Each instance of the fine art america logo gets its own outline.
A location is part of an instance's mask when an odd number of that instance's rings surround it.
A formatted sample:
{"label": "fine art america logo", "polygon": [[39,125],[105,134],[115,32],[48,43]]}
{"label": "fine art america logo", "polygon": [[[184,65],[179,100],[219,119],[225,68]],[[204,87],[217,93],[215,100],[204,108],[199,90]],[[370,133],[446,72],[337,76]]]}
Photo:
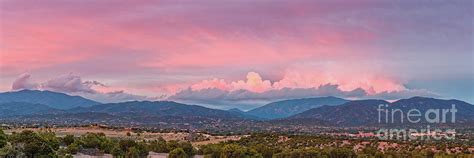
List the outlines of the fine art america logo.
{"label": "fine art america logo", "polygon": [[455,129],[444,129],[444,130],[437,128],[432,129],[430,125],[438,124],[451,123],[456,123],[456,114],[457,110],[454,104],[451,105],[451,108],[445,109],[428,109],[422,110],[414,108],[407,111],[404,111],[400,109],[391,108],[387,105],[380,104],[377,109],[378,113],[378,124],[389,124],[396,125],[394,124],[412,125],[416,127],[420,127],[420,123],[422,125],[427,124],[425,129],[423,125],[421,128],[395,129],[397,128],[389,129],[383,128],[376,132],[377,137],[382,140],[429,140],[431,139],[435,140],[439,140],[444,139],[451,140],[455,139],[456,134]]}

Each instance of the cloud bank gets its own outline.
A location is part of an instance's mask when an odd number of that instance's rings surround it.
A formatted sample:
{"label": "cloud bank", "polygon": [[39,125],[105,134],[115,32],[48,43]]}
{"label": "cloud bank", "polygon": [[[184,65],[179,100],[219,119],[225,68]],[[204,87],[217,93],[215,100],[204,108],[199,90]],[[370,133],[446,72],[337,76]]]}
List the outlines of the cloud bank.
{"label": "cloud bank", "polygon": [[[353,82],[341,82],[334,80],[330,81],[321,77],[307,81],[312,75],[298,74],[300,75],[291,74],[278,81],[272,82],[269,80],[264,80],[257,72],[249,72],[246,77],[246,80],[241,80],[228,82],[223,79],[216,79],[204,80],[189,87],[169,97],[167,99],[178,101],[197,104],[202,104],[218,108],[225,108],[238,107],[242,109],[249,109],[257,107],[267,103],[281,100],[325,96],[333,96],[351,99],[359,99],[374,98],[391,100],[405,98],[415,96],[423,96],[438,97],[439,95],[430,91],[421,89],[409,89],[393,81],[385,79],[377,79],[361,78],[361,80],[371,83],[374,86],[367,86],[367,84],[359,84],[357,88],[347,90],[340,87],[352,87],[354,83],[362,83],[357,81]],[[350,79],[354,81],[359,79]]]}
{"label": "cloud bank", "polygon": [[36,89],[38,88],[38,84],[32,82],[31,79],[31,75],[27,73],[23,73],[25,74],[21,74],[13,83],[12,86],[12,90],[30,89]]}
{"label": "cloud bank", "polygon": [[105,103],[116,102],[130,101],[137,100],[155,100],[159,98],[156,98],[131,94],[126,92],[122,90],[108,91],[104,91],[100,89],[108,86],[100,82],[96,81],[86,81],[82,80],[81,76],[76,75],[72,73],[67,74],[54,77],[44,82],[36,83],[31,80],[31,75],[27,73],[24,73],[15,80],[12,85],[12,90],[20,90],[24,89],[37,90],[47,90],[69,94],[74,95],[79,95],[89,99]]}

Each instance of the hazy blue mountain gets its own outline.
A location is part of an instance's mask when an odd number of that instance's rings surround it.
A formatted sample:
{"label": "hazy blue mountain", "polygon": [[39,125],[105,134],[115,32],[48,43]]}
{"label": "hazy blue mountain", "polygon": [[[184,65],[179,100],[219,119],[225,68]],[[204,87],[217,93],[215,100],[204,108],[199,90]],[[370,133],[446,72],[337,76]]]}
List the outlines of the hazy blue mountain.
{"label": "hazy blue mountain", "polygon": [[130,102],[103,104],[96,105],[89,107],[78,107],[67,110],[57,110],[44,105],[24,103],[25,105],[12,104],[8,106],[0,107],[0,115],[4,115],[8,117],[0,117],[0,121],[18,123],[29,123],[71,125],[100,124],[123,126],[138,125],[159,127],[186,128],[195,128],[199,127],[206,128],[214,128],[214,126],[220,126],[230,128],[232,123],[241,123],[247,121],[254,121],[245,115],[231,112],[223,110],[211,109],[195,105],[190,105],[167,101],[158,101],[154,102],[148,101],[132,101]]}
{"label": "hazy blue mountain", "polygon": [[[400,109],[406,112],[412,109],[418,109],[424,114],[427,110],[432,109],[451,109],[453,104],[457,110],[455,116],[456,118],[455,123],[461,123],[474,120],[474,106],[466,102],[454,99],[448,100],[420,97],[411,97],[413,98],[399,100],[391,104],[392,108]],[[447,113],[447,121],[450,121],[451,113]]]}
{"label": "hazy blue mountain", "polygon": [[49,107],[45,105],[40,104],[36,104],[21,102],[11,102],[7,103],[0,103],[0,117],[5,118],[5,117],[16,116],[26,115],[37,114],[50,114],[63,113],[63,111]]}
{"label": "hazy blue mountain", "polygon": [[244,111],[243,111],[237,108],[230,108],[232,109],[228,109],[227,111],[232,112],[243,114],[246,112]]}
{"label": "hazy blue mountain", "polygon": [[254,120],[266,120],[266,118],[257,117],[257,116],[249,114],[244,111],[243,111],[238,108],[230,108],[232,109],[228,109],[227,111],[234,114],[243,116],[243,117]]}
{"label": "hazy blue mountain", "polygon": [[328,96],[330,97],[307,98],[286,100],[270,103],[258,108],[248,111],[247,114],[253,115],[261,118],[270,119],[275,119],[284,118],[315,108],[325,105],[340,105],[349,101],[344,99]]}
{"label": "hazy blue mountain", "polygon": [[314,108],[287,118],[289,120],[298,120],[309,119],[322,120],[335,125],[347,125],[345,126],[354,125],[363,125],[368,124],[377,123],[378,119],[378,113],[377,109],[379,104],[389,104],[389,102],[382,100],[358,100],[356,101],[351,101],[338,106],[323,106],[318,108]]}
{"label": "hazy blue mountain", "polygon": [[71,112],[85,112],[106,113],[115,115],[126,116],[155,116],[159,117],[166,116],[193,117],[223,118],[226,119],[242,119],[247,117],[243,114],[239,114],[223,110],[213,109],[208,108],[196,105],[190,105],[169,101],[132,101],[130,102],[114,103],[95,105],[91,107],[85,108],[77,108],[69,110]]}
{"label": "hazy blue mountain", "polygon": [[78,96],[72,96],[62,93],[54,92],[50,91],[28,90],[19,90],[21,91],[8,92],[0,93],[0,103],[17,102],[23,102],[35,104],[41,104],[46,105],[53,108],[62,109],[68,109],[78,107],[91,107],[89,106],[100,104],[99,102],[94,101]]}
{"label": "hazy blue mountain", "polygon": [[[325,106],[309,110],[299,114],[287,118],[286,120],[308,120],[313,119],[318,121],[322,120],[337,126],[379,126],[414,125],[418,124],[410,124],[406,118],[407,112],[412,109],[416,109],[420,111],[422,115],[421,124],[427,123],[424,117],[425,112],[429,109],[450,109],[452,104],[455,104],[457,110],[456,117],[456,123],[466,123],[464,122],[474,121],[474,105],[458,100],[447,100],[419,97],[413,97],[408,99],[404,99],[391,103],[381,100],[365,100],[353,101],[337,106]],[[381,112],[380,115],[381,122],[379,122],[379,111],[377,110],[381,104],[388,106],[381,108],[389,110],[389,118],[387,124],[385,117],[385,113]],[[393,109],[401,109],[404,113],[404,123],[401,122],[400,113],[398,112],[394,115],[393,124],[392,121],[392,117],[391,113]],[[448,113],[446,118],[451,118],[450,112]]]}

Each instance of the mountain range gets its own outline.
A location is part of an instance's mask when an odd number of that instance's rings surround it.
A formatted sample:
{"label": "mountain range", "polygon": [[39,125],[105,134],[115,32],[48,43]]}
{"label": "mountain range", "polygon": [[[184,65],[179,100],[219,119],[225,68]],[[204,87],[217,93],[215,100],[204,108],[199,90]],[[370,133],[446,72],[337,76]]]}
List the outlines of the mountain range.
{"label": "mountain range", "polygon": [[331,105],[329,106],[339,105],[348,102],[348,100],[343,99],[335,97],[330,96],[328,97],[308,98],[296,99],[286,100],[275,102],[270,103],[247,112],[245,113],[252,115],[267,119],[275,119],[284,118],[315,108],[325,105]]}
{"label": "mountain range", "polygon": [[[299,114],[294,115],[285,119],[286,121],[291,120],[295,121],[300,120],[309,121],[307,120],[323,121],[331,124],[335,126],[401,126],[425,124],[429,123],[428,122],[424,115],[430,110],[438,111],[438,114],[430,114],[427,116],[431,119],[439,118],[440,124],[432,124],[435,125],[443,125],[452,123],[452,113],[450,112],[443,113],[443,109],[447,111],[454,105],[457,111],[455,114],[454,124],[459,124],[474,121],[474,105],[458,100],[445,100],[432,98],[418,97],[413,97],[411,98],[398,100],[392,103],[382,100],[361,100],[353,101],[337,106],[324,106],[308,110]],[[418,110],[421,115],[419,121],[415,123],[410,122],[407,118],[409,110]],[[443,118],[445,118],[446,122],[442,122]],[[419,119],[411,119],[415,121]],[[381,110],[388,110],[386,112]]]}
{"label": "mountain range", "polygon": [[[412,109],[418,109],[422,114],[431,109],[448,109],[455,105],[457,110],[455,123],[460,124],[474,122],[474,105],[458,100],[445,100],[432,98],[418,97],[403,99],[391,103],[384,100],[371,99],[367,100],[347,100],[335,97],[325,97],[294,99],[275,102],[246,112],[239,109],[219,110],[196,105],[191,105],[168,101],[134,101],[104,104],[76,96],[72,96],[60,93],[48,91],[24,90],[21,91],[0,93],[0,121],[5,120],[12,122],[20,120],[22,121],[66,123],[84,123],[97,122],[102,123],[139,124],[158,125],[164,123],[178,123],[185,124],[190,122],[205,125],[210,122],[219,123],[223,126],[230,126],[229,121],[233,123],[246,122],[238,126],[245,126],[250,121],[271,125],[280,125],[295,124],[307,126],[324,126],[347,127],[374,126],[409,125],[407,121],[401,123],[399,115],[393,118],[394,123],[379,123],[379,118],[381,104],[385,110],[391,111],[398,108],[405,113]],[[446,118],[452,118],[449,112]]]}
{"label": "mountain range", "polygon": [[208,108],[196,105],[191,105],[183,104],[171,101],[132,101],[128,102],[103,104],[102,104],[84,108],[80,107],[69,110],[71,112],[87,112],[106,113],[114,115],[127,116],[169,116],[192,117],[204,117],[215,118],[238,119],[245,119],[246,117],[242,114],[238,114],[223,110],[213,109]]}
{"label": "mountain range", "polygon": [[19,90],[21,91],[16,91],[0,93],[0,103],[18,102],[22,102],[36,104],[41,104],[46,105],[52,108],[61,109],[68,109],[78,107],[89,107],[95,105],[101,104],[101,103],[91,100],[78,96],[73,96],[62,93],[54,92],[50,91],[28,90]]}
{"label": "mountain range", "polygon": [[22,102],[9,102],[7,103],[0,103],[0,117],[8,117],[25,115],[38,114],[46,114],[61,113],[64,111],[57,109],[53,108],[46,105]]}

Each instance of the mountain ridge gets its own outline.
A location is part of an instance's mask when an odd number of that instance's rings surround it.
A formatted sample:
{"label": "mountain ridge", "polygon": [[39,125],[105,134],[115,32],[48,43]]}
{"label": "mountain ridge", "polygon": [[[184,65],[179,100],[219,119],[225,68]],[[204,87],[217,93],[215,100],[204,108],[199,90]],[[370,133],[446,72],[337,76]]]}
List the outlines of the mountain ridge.
{"label": "mountain ridge", "polygon": [[348,102],[348,100],[331,96],[324,97],[318,97],[308,98],[292,99],[279,101],[270,103],[265,105],[261,107],[256,108],[246,112],[248,114],[268,119],[277,119],[284,118],[315,108],[325,105],[339,105]]}
{"label": "mountain ridge", "polygon": [[99,102],[95,101],[78,96],[73,96],[63,93],[56,92],[44,90],[45,91],[35,90],[21,90],[17,91],[4,92],[0,93],[0,103],[19,102],[23,102],[35,104],[41,104],[46,105],[53,108],[60,109],[69,109],[77,107],[88,107],[93,105],[102,104]]}
{"label": "mountain ridge", "polygon": [[[312,119],[325,121],[337,126],[380,126],[403,125],[410,124],[407,122],[402,122],[402,116],[394,115],[393,120],[389,120],[389,122],[383,122],[383,119],[386,113],[379,113],[378,108],[391,111],[391,110],[398,109],[405,113],[412,109],[417,109],[423,114],[430,109],[450,109],[452,104],[456,104],[457,111],[456,115],[457,123],[462,123],[470,121],[474,121],[474,106],[466,102],[453,99],[447,100],[422,97],[412,97],[407,99],[401,99],[392,103],[382,100],[363,100],[353,101],[337,106],[324,106],[312,109],[296,115],[286,118],[286,120],[291,120]],[[379,105],[389,105],[380,107]],[[422,121],[421,123],[425,124],[427,123]],[[382,122],[378,122],[380,118]]]}
{"label": "mountain ridge", "polygon": [[25,115],[38,114],[46,114],[63,113],[64,111],[58,109],[52,108],[46,105],[40,104],[35,104],[23,102],[9,102],[7,103],[0,103],[0,117],[8,117]]}
{"label": "mountain ridge", "polygon": [[247,117],[241,114],[232,113],[228,111],[208,108],[203,106],[195,105],[191,105],[179,103],[172,101],[128,101],[130,102],[111,103],[96,105],[90,107],[80,108],[71,109],[70,112],[92,112],[107,113],[117,115],[134,115],[138,114],[144,116],[188,116],[211,117],[219,118],[236,119],[246,119]]}

